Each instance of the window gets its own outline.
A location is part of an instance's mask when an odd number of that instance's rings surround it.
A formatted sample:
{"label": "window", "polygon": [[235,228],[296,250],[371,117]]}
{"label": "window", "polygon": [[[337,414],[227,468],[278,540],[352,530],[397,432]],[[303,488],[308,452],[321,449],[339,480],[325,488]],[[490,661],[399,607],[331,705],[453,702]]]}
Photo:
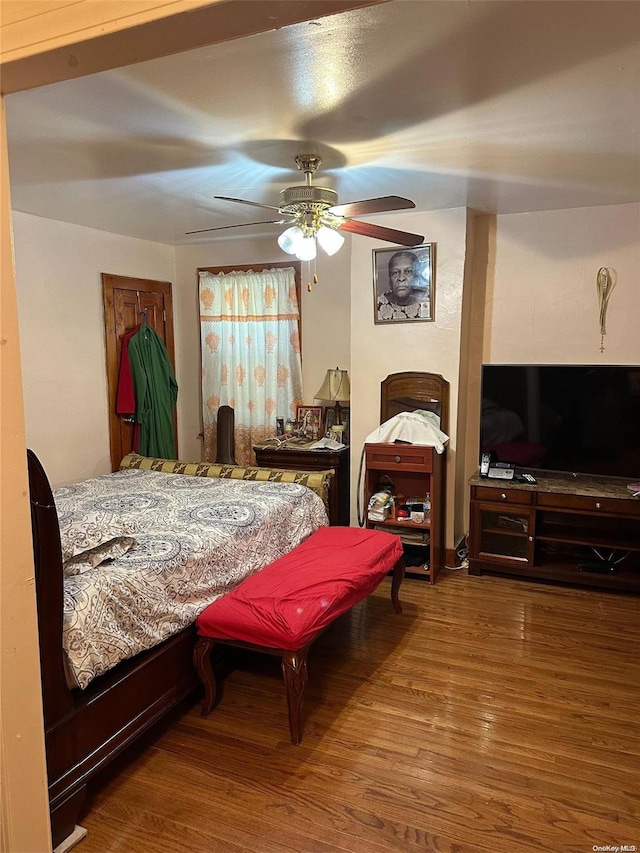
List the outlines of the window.
{"label": "window", "polygon": [[240,464],[253,464],[253,444],[275,435],[275,417],[295,418],[297,406],[302,402],[302,379],[300,333],[300,264],[284,263],[260,267],[255,265],[199,269],[199,303],[201,336],[202,408],[205,461],[213,461],[216,456],[216,427],[218,406],[229,404],[235,411],[236,460]]}

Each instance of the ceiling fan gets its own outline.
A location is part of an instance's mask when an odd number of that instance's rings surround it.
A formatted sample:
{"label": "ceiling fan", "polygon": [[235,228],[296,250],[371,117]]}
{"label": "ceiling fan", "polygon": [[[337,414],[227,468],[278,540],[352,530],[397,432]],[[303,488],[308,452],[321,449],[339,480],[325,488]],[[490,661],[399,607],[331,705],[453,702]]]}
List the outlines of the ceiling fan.
{"label": "ceiling fan", "polygon": [[190,231],[185,233],[194,234],[252,225],[275,224],[288,226],[277,240],[284,252],[295,255],[301,260],[312,260],[316,255],[316,240],[327,254],[335,254],[345,241],[340,231],[345,231],[405,246],[417,246],[424,242],[424,236],[361,221],[353,218],[361,215],[415,208],[414,201],[398,196],[386,196],[338,205],[338,194],[331,188],[313,185],[312,178],[322,161],[317,155],[299,155],[295,159],[298,169],[305,174],[305,184],[288,187],[280,191],[280,202],[277,207],[247,200],[215,195],[216,199],[249,205],[258,208],[277,211],[282,218]]}

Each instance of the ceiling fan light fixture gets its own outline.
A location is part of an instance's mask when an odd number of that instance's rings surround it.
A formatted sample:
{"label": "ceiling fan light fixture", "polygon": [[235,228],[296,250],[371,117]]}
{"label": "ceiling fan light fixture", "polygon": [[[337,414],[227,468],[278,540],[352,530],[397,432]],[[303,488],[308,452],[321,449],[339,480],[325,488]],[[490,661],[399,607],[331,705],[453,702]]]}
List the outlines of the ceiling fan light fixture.
{"label": "ceiling fan light fixture", "polygon": [[299,226],[295,225],[286,229],[278,238],[278,244],[285,253],[296,255],[299,245],[304,238],[304,234],[302,230]]}
{"label": "ceiling fan light fixture", "polygon": [[314,185],[312,179],[322,161],[318,155],[297,155],[295,161],[299,170],[304,173],[305,183],[284,188],[280,193],[280,204],[276,207],[253,201],[225,196],[213,196],[218,200],[237,203],[275,211],[286,219],[244,223],[186,232],[192,234],[228,229],[242,225],[285,224],[290,225],[278,238],[278,244],[284,252],[294,255],[301,260],[313,260],[317,254],[316,239],[327,255],[334,255],[344,243],[343,231],[409,247],[420,245],[424,240],[423,236],[378,225],[354,218],[376,213],[416,208],[415,203],[409,199],[392,195],[339,204],[337,192],[331,188]]}
{"label": "ceiling fan light fixture", "polygon": [[319,244],[326,254],[333,255],[341,248],[345,240],[344,236],[334,229],[323,225],[318,230],[316,235]]}

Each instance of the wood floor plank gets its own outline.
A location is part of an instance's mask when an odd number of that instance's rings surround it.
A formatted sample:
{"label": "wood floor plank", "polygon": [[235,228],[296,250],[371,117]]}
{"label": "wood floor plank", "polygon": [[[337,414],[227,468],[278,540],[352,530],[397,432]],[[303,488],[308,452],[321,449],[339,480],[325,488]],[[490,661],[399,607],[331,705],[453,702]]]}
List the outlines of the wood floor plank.
{"label": "wood floor plank", "polygon": [[[250,830],[258,836],[245,841],[246,849],[262,849],[260,838],[277,838],[283,850],[309,849],[309,839],[314,838],[316,849],[345,850],[369,851],[379,853],[395,848],[397,828],[390,820],[383,829],[380,818],[365,818],[364,808],[356,819],[351,813],[352,804],[330,796],[316,798],[292,779],[287,784],[280,778],[249,776],[229,769],[222,790],[215,766],[195,766],[159,750],[138,778],[129,781],[119,800],[126,798],[127,808],[142,808],[176,820],[184,820],[186,815],[198,815],[198,810],[206,802],[207,815],[196,817],[200,826],[213,820],[214,835],[219,838],[227,832],[235,843]],[[149,786],[160,777],[166,781],[154,784],[154,803],[148,803]],[[104,801],[100,807],[104,811],[107,806]],[[374,830],[369,829],[367,824],[373,824]]]}
{"label": "wood floor plank", "polygon": [[78,853],[159,851],[177,853],[374,853],[426,851],[451,853],[586,853],[599,845],[640,845],[639,767],[640,612],[639,597],[493,577],[472,578],[463,572],[445,572],[434,586],[407,579],[401,589],[404,612],[398,616],[389,605],[389,583],[332,625],[311,650],[303,713],[304,739],[298,748],[290,745],[284,692],[278,659],[244,653],[230,657],[231,669],[215,712],[202,719],[196,700],[186,703],[93,785],[83,825],[89,832]]}

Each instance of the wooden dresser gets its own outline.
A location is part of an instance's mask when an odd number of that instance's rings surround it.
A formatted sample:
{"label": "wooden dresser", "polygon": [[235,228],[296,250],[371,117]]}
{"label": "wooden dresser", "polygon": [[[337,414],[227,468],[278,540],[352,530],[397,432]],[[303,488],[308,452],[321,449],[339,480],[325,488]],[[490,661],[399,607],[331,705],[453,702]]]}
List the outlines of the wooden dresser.
{"label": "wooden dresser", "polygon": [[350,526],[350,450],[348,446],[339,450],[309,450],[298,447],[277,446],[264,444],[252,447],[256,456],[257,466],[264,467],[317,471],[333,468],[336,472],[331,481],[329,492],[329,520],[331,525]]}

